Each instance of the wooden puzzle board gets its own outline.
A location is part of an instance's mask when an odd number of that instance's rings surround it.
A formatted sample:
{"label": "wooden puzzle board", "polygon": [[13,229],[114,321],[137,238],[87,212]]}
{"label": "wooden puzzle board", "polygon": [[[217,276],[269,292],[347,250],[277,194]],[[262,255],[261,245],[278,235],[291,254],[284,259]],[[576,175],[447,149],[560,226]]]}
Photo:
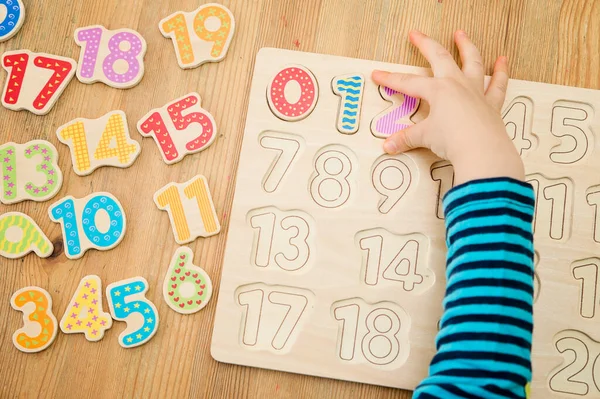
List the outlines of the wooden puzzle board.
{"label": "wooden puzzle board", "polygon": [[[432,356],[445,287],[445,234],[439,198],[453,185],[452,167],[424,149],[393,157],[382,155],[382,140],[371,135],[371,120],[392,105],[383,100],[369,76],[374,69],[428,74],[426,69],[385,63],[274,49],[262,49],[257,56],[219,295],[211,352],[218,361],[395,387],[412,389],[426,376]],[[590,90],[511,80],[503,113],[508,132],[524,157],[528,179],[535,187],[538,199],[535,218],[536,290],[532,391],[537,398],[600,393],[600,302],[597,297],[600,237],[597,214],[600,197],[600,159],[592,154],[599,144],[593,135],[600,130],[600,117],[594,113],[600,105],[600,93]],[[310,70],[318,82],[319,96],[313,112],[302,121],[288,122],[278,118],[270,110],[266,96],[268,84],[283,67],[297,64]],[[332,90],[333,77],[361,73],[365,80],[360,127],[356,134],[342,134],[336,128],[340,99]],[[341,191],[349,190],[347,201],[328,208],[317,204],[315,187],[333,187],[314,185],[316,163],[321,172],[347,176],[347,184],[340,178]],[[380,184],[389,189],[390,199],[400,198],[392,205],[378,192],[372,176],[381,176]],[[340,159],[323,165],[322,156]],[[420,119],[421,109],[413,119]]]}

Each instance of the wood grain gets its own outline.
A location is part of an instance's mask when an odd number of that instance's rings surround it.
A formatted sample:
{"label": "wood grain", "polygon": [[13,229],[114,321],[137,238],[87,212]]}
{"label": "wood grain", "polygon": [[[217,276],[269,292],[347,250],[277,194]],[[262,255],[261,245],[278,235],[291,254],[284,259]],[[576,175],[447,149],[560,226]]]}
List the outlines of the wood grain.
{"label": "wood grain", "polygon": [[[171,42],[161,36],[157,25],[160,19],[177,10],[191,11],[199,6],[197,0],[74,1],[70,0],[26,1],[27,19],[20,33],[0,46],[0,51],[26,49],[79,59],[79,49],[72,37],[76,28],[99,23],[110,29],[130,28],[142,33],[148,44],[145,76],[138,87],[120,91],[100,84],[85,85],[73,80],[48,116],[0,109],[0,142],[25,142],[36,138],[51,141],[60,151],[59,164],[66,177],[57,198],[67,195],[82,197],[97,191],[109,191],[119,199],[127,211],[128,230],[122,244],[108,252],[91,251],[77,261],[67,260],[61,248],[61,228],[47,219],[48,202],[0,206],[0,212],[22,211],[37,221],[57,247],[56,255],[44,261],[32,255],[20,260],[0,260],[3,274],[0,289],[0,397],[213,397],[217,398],[302,397],[355,397],[410,398],[409,392],[358,384],[221,364],[211,359],[209,350],[216,299],[196,315],[183,316],[171,311],[161,297],[162,281],[175,247],[168,217],[153,205],[152,194],[170,181],[184,182],[200,172],[207,177],[223,230],[219,235],[193,242],[194,263],[206,269],[218,290],[230,209],[255,56],[259,48],[267,46],[426,66],[425,60],[407,43],[406,32],[418,27],[453,49],[451,32],[459,28],[467,30],[482,50],[488,74],[497,55],[508,54],[514,78],[599,89],[600,81],[598,46],[600,42],[600,3],[591,0],[533,1],[423,0],[305,0],[234,0],[222,2],[235,13],[237,32],[225,61],[185,71],[178,68]],[[14,291],[28,285],[38,285],[51,293],[58,319],[62,314],[83,275],[98,274],[105,284],[137,275],[145,276],[151,286],[147,297],[155,303],[162,318],[157,335],[145,346],[130,350],[122,349],[116,341],[125,324],[117,322],[99,343],[90,343],[81,335],[67,336],[60,333],[52,346],[40,354],[31,355],[18,352],[11,343],[11,334],[21,326],[21,314],[10,309],[9,300]],[[203,107],[214,115],[221,133],[211,148],[170,167],[163,163],[154,142],[135,134],[135,122],[149,110],[191,91],[199,91]],[[115,108],[126,112],[133,138],[141,143],[142,152],[131,169],[102,168],[83,178],[74,174],[67,147],[59,143],[55,135],[57,127],[77,117],[96,118]]]}

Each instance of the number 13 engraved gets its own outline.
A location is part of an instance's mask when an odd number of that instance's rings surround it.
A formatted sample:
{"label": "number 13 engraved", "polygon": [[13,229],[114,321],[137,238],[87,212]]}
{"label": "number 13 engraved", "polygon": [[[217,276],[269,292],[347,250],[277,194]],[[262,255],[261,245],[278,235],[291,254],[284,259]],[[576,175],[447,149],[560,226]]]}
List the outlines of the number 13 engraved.
{"label": "number 13 engraved", "polygon": [[368,362],[373,365],[393,369],[400,367],[407,360],[410,349],[408,338],[408,333],[410,325],[410,319],[407,313],[396,304],[389,302],[383,302],[371,305],[361,299],[356,298],[340,301],[333,304],[332,308],[333,316],[339,322],[339,329],[337,349],[339,358],[345,361],[360,363]]}
{"label": "number 13 engraved", "polygon": [[273,207],[257,209],[251,212],[249,218],[251,227],[255,229],[255,238],[251,263],[255,266],[265,268],[275,266],[287,271],[295,271],[303,268],[311,263],[311,254],[314,250],[314,223],[308,214],[298,211],[281,211]]}
{"label": "number 13 engraved", "polygon": [[239,287],[235,295],[237,302],[244,310],[240,335],[240,343],[247,348],[269,350],[278,353],[284,353],[290,350],[310,313],[314,302],[314,295],[309,291],[297,288],[278,286],[270,286],[260,283]]}

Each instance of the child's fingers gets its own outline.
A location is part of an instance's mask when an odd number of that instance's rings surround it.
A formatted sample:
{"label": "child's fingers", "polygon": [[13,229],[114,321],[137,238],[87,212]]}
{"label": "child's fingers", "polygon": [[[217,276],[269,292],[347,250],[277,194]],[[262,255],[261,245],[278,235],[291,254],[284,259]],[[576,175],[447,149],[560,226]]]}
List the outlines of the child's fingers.
{"label": "child's fingers", "polygon": [[372,78],[375,83],[389,88],[412,97],[421,98],[430,101],[432,90],[432,86],[434,82],[432,78],[413,74],[395,73],[386,72],[386,71],[375,70],[372,74]]}
{"label": "child's fingers", "polygon": [[498,58],[494,66],[494,72],[485,95],[490,104],[500,112],[505,100],[509,79],[508,62],[506,57],[503,56]]}
{"label": "child's fingers", "polygon": [[462,68],[464,75],[476,84],[478,89],[482,90],[484,79],[484,69],[481,54],[477,48],[464,31],[460,30],[455,33],[455,41],[459,50],[459,52],[462,64]]}
{"label": "child's fingers", "polygon": [[417,148],[424,147],[424,141],[425,121],[423,121],[394,134],[386,139],[383,146],[385,152],[391,155],[402,153]]}
{"label": "child's fingers", "polygon": [[433,71],[435,77],[455,77],[460,74],[460,70],[451,54],[443,46],[433,39],[418,31],[413,30],[408,34],[411,41],[419,50],[422,54],[429,62]]}

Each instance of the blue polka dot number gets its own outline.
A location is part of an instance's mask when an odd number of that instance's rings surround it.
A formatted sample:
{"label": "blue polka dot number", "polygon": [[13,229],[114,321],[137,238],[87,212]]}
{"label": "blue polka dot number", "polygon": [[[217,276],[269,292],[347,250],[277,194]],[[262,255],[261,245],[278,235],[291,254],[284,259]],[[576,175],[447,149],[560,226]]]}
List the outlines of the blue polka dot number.
{"label": "blue polka dot number", "polygon": [[127,322],[127,328],[119,337],[119,343],[122,347],[127,348],[135,347],[143,344],[150,340],[158,328],[158,313],[153,303],[146,299],[144,295],[148,287],[147,281],[141,277],[136,277],[131,279],[119,281],[109,285],[107,288],[107,294],[110,310],[114,319]]}
{"label": "blue polka dot number", "polygon": [[0,42],[8,39],[16,34],[21,27],[25,12],[23,5],[20,0],[0,0],[0,16],[4,15],[1,9],[5,8],[5,15],[2,21],[0,21]]}

